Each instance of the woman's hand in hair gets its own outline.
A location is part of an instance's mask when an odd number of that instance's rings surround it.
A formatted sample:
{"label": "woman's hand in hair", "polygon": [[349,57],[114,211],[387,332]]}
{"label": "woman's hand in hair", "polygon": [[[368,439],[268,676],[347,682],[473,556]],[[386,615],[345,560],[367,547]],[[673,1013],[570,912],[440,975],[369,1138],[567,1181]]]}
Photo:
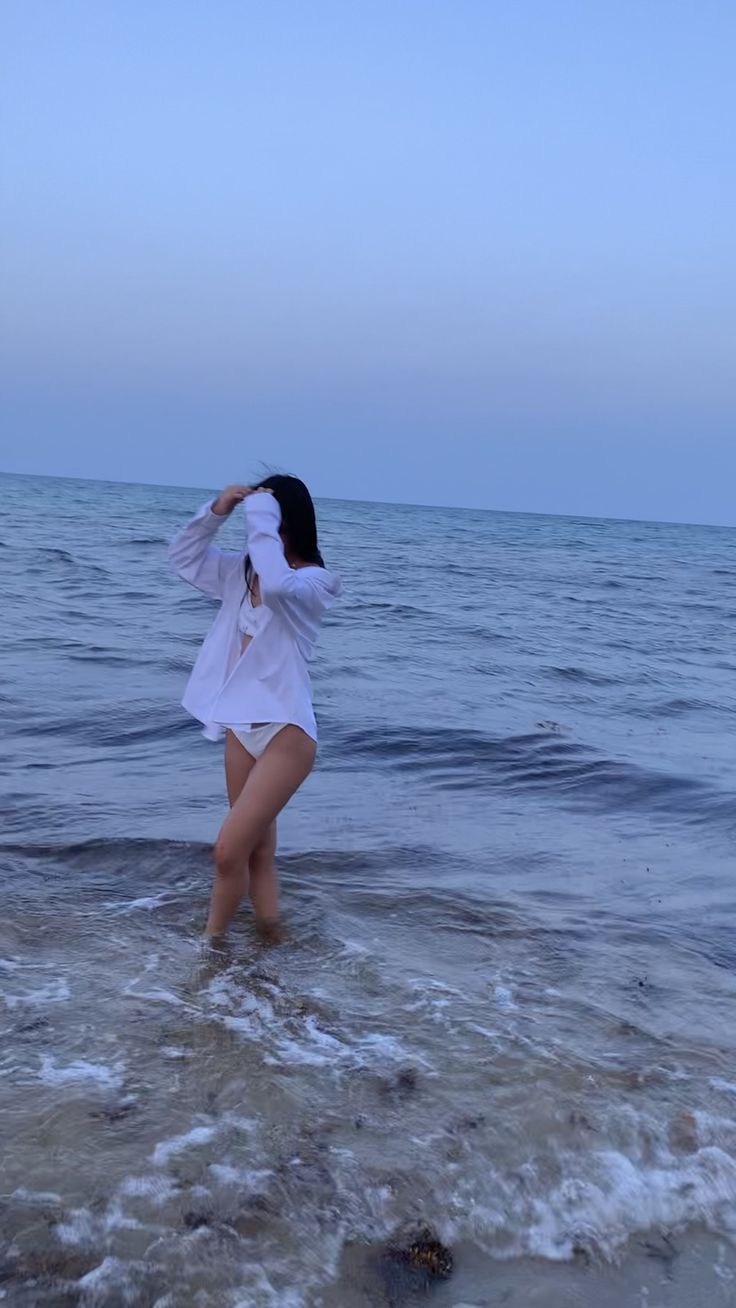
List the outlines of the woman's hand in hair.
{"label": "woman's hand in hair", "polygon": [[212,504],[212,511],[219,516],[227,516],[248,496],[254,493],[254,488],[241,485],[231,485],[224,489]]}
{"label": "woman's hand in hair", "polygon": [[268,487],[253,487],[238,485],[233,485],[225,488],[213,503],[212,511],[219,516],[228,516],[236,506],[249,496],[258,493],[264,493],[273,494],[273,490]]}

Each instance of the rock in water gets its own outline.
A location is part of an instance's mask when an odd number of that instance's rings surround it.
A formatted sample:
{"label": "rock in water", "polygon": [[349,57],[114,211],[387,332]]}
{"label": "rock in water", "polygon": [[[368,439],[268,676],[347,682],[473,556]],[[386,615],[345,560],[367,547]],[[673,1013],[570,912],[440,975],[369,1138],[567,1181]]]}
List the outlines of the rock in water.
{"label": "rock in water", "polygon": [[383,1262],[384,1280],[392,1303],[400,1303],[410,1296],[428,1290],[435,1282],[449,1278],[453,1269],[453,1258],[451,1250],[443,1244],[435,1232],[429,1227],[420,1227],[409,1231],[386,1248]]}
{"label": "rock in water", "polygon": [[453,1259],[451,1251],[444,1245],[430,1228],[426,1227],[415,1232],[411,1242],[405,1250],[400,1251],[400,1255],[413,1267],[424,1270],[431,1278],[446,1279],[451,1275],[453,1268]]}

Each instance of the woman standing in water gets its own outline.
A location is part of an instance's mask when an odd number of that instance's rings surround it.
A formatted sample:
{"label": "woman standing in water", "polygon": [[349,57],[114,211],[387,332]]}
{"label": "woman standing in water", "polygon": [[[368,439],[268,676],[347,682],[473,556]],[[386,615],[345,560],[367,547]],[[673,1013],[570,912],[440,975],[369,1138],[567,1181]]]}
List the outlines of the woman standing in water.
{"label": "woman standing in water", "polygon": [[[254,488],[230,485],[175,536],[168,555],[179,576],[222,604],[197,659],[182,702],[185,708],[203,723],[207,738],[218,739],[225,732],[225,769],[230,810],[214,846],[215,878],[205,935],[211,938],[225,932],[245,895],[249,893],[259,929],[270,939],[278,935],[279,906],[275,861],[277,816],[312,770],[316,753],[316,729],[307,664],[324,615],[342,589],[338,577],[325,568],[319,549],[314,504],[304,483],[291,476],[273,475]],[[212,543],[216,533],[239,503],[244,502],[247,522],[247,553],[222,551]]]}

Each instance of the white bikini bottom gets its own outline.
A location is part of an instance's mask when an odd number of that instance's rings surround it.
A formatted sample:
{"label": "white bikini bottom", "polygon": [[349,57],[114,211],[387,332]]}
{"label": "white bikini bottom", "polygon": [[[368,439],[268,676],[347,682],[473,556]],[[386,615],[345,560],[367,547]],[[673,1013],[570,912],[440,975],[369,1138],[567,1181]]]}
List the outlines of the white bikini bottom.
{"label": "white bikini bottom", "polygon": [[269,744],[274,738],[287,724],[283,723],[271,723],[262,725],[248,727],[240,725],[233,725],[229,728],[249,754],[255,759],[260,758]]}

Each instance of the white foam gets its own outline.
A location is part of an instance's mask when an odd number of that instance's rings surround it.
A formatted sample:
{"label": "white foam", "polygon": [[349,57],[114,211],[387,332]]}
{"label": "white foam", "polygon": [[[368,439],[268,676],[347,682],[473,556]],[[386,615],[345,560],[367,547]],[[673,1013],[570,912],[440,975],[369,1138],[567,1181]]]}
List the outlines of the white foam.
{"label": "white foam", "polygon": [[143,909],[148,910],[161,906],[170,898],[169,892],[161,892],[160,894],[152,896],[145,896],[129,901],[122,906],[118,905],[114,910],[120,915]]}
{"label": "white foam", "polygon": [[307,1300],[301,1291],[274,1286],[261,1265],[253,1264],[242,1269],[243,1282],[240,1287],[229,1295],[227,1301],[231,1308],[253,1308],[257,1304],[259,1308],[305,1308]]}
{"label": "white foam", "polygon": [[77,1283],[85,1298],[91,1294],[93,1302],[101,1304],[107,1301],[108,1295],[113,1289],[117,1300],[121,1296],[124,1303],[132,1305],[140,1301],[137,1289],[131,1285],[128,1270],[125,1263],[114,1257],[106,1257],[102,1263],[80,1278]]}
{"label": "white foam", "polygon": [[556,1261],[569,1260],[580,1242],[611,1258],[636,1232],[700,1224],[713,1231],[736,1230],[736,1159],[717,1147],[707,1147],[690,1157],[687,1162],[663,1159],[659,1166],[646,1166],[613,1149],[587,1155],[584,1175],[579,1170],[581,1159],[564,1159],[565,1179],[545,1195],[521,1197],[500,1175],[493,1178],[497,1201],[492,1208],[471,1200],[466,1209],[471,1218],[471,1234],[486,1246],[499,1230],[505,1233],[503,1256],[533,1255]]}
{"label": "white foam", "polygon": [[468,1029],[490,1040],[494,1047],[499,1047],[499,1032],[487,1028],[475,1022],[468,1022]]}
{"label": "white foam", "polygon": [[360,1054],[368,1056],[370,1061],[376,1061],[382,1063],[388,1062],[392,1064],[411,1062],[426,1068],[430,1066],[425,1059],[414,1051],[410,1051],[393,1036],[380,1032],[375,1032],[360,1038],[355,1042],[357,1050]]}
{"label": "white foam", "polygon": [[247,1017],[239,1017],[228,1015],[218,1019],[227,1030],[229,1030],[241,1033],[247,1036],[251,1036],[255,1037],[257,1034],[257,1028],[252,1019]]}
{"label": "white foam", "polygon": [[138,1000],[148,1000],[152,1002],[163,1003],[179,1008],[183,1008],[191,1012],[197,1012],[196,1008],[171,991],[161,987],[156,987],[146,990],[137,990],[138,980],[134,980],[123,991],[124,996]]}
{"label": "white foam", "polygon": [[224,1185],[237,1185],[241,1187],[245,1187],[250,1191],[259,1191],[274,1176],[271,1168],[245,1168],[239,1169],[229,1165],[221,1164],[210,1164],[209,1169],[214,1178]]}
{"label": "white foam", "polygon": [[[267,1045],[263,1060],[268,1066],[295,1065],[307,1065],[323,1067],[345,1057],[350,1051],[350,1047],[320,1026],[315,1015],[295,1019],[292,1013],[281,1014],[275,1011],[272,1003],[262,996],[242,991],[233,977],[224,975],[213,979],[205,992],[214,1009],[208,1015],[229,1030]],[[279,992],[275,989],[275,995],[280,998]]]}
{"label": "white foam", "polygon": [[48,1204],[58,1204],[62,1203],[61,1196],[53,1192],[39,1192],[31,1191],[22,1187],[15,1190],[11,1196],[12,1200],[29,1203]]}
{"label": "white foam", "polygon": [[63,978],[59,978],[34,990],[27,991],[19,995],[7,995],[3,998],[8,1009],[13,1010],[18,1008],[31,1006],[40,1007],[52,1004],[64,1002],[70,999],[71,993],[67,981]]}
{"label": "white foam", "polygon": [[122,1211],[119,1202],[113,1201],[110,1205],[104,1218],[103,1227],[105,1233],[108,1234],[117,1230],[127,1230],[142,1229],[142,1224],[136,1219],[129,1216]]}
{"label": "white foam", "polygon": [[407,1052],[404,1046],[394,1037],[380,1032],[375,1032],[362,1037],[357,1043],[363,1050],[374,1052],[394,1060],[404,1060],[407,1056]]}
{"label": "white foam", "polygon": [[415,986],[421,990],[440,993],[464,1000],[467,996],[463,990],[435,978],[416,978],[414,982]]}
{"label": "white foam", "polygon": [[234,1167],[222,1164],[210,1164],[209,1169],[218,1181],[224,1184],[240,1184],[242,1177],[241,1171]]}
{"label": "white foam", "polygon": [[41,1081],[49,1085],[62,1085],[80,1083],[93,1083],[105,1088],[119,1088],[123,1082],[124,1065],[119,1062],[111,1066],[93,1063],[81,1059],[62,1067],[57,1064],[53,1055],[43,1055],[41,1062],[41,1069],[38,1075]]}
{"label": "white foam", "polygon": [[88,1209],[78,1209],[70,1211],[65,1220],[55,1225],[54,1230],[57,1237],[62,1244],[76,1247],[93,1243],[97,1235],[97,1224]]}
{"label": "white foam", "polygon": [[224,1115],[222,1122],[236,1130],[250,1133],[257,1129],[259,1124],[257,1119],[248,1118],[244,1118],[238,1114],[230,1112]]}
{"label": "white foam", "polygon": [[721,1281],[724,1285],[732,1285],[736,1279],[736,1275],[731,1268],[727,1265],[725,1248],[721,1245],[719,1249],[718,1258],[717,1262],[712,1266],[717,1279]]}
{"label": "white foam", "polygon": [[454,1029],[457,1023],[458,1000],[462,1004],[467,998],[463,991],[438,980],[430,978],[414,977],[409,983],[412,999],[403,1005],[404,1011],[410,1014],[418,1013],[436,1024]]}
{"label": "white foam", "polygon": [[168,1178],[157,1174],[152,1176],[136,1177],[129,1177],[124,1180],[119,1188],[119,1194],[124,1197],[139,1198],[144,1198],[159,1206],[166,1202],[177,1190],[176,1184]]}
{"label": "white foam", "polygon": [[189,1131],[166,1141],[162,1141],[156,1146],[152,1159],[155,1165],[162,1166],[173,1156],[185,1152],[187,1149],[209,1143],[214,1139],[219,1128],[212,1125],[207,1126],[203,1125],[193,1128]]}
{"label": "white foam", "polygon": [[264,1055],[264,1063],[270,1066],[279,1066],[285,1064],[324,1067],[333,1061],[328,1054],[319,1051],[290,1038],[284,1036],[279,1038],[277,1053]]}
{"label": "white foam", "polygon": [[230,1005],[233,1001],[240,1000],[242,1006],[248,1006],[246,1001],[252,997],[246,995],[238,996],[231,980],[225,975],[221,975],[212,979],[206,987],[205,994],[210,1001],[217,1006],[223,1006]]}
{"label": "white foam", "polygon": [[213,979],[207,987],[206,994],[210,1002],[217,1008],[226,1008],[234,1009],[238,1015],[247,1014],[257,1015],[263,1022],[272,1023],[275,1019],[274,1008],[268,999],[240,990],[232,978],[225,975]]}
{"label": "white foam", "polygon": [[359,1035],[347,1030],[328,1030],[321,1018],[313,1013],[305,1015],[296,997],[275,986],[271,987],[273,1000],[258,993],[243,989],[242,974],[230,970],[211,979],[202,996],[208,1001],[203,1015],[206,1020],[218,1022],[227,1030],[236,1034],[248,1042],[257,1042],[260,1056],[267,1067],[308,1067],[328,1070],[337,1075],[357,1067],[395,1065],[409,1061],[427,1067],[426,1060],[407,1050],[393,1035],[381,1032]]}
{"label": "white foam", "polygon": [[344,1042],[339,1039],[319,1026],[315,1016],[311,1015],[306,1018],[305,1027],[310,1037],[320,1044],[336,1051],[340,1051],[344,1049]]}
{"label": "white foam", "polygon": [[512,991],[507,987],[497,983],[494,988],[494,996],[497,1006],[503,1011],[509,1011],[513,1010],[517,1007],[513,1000]]}

